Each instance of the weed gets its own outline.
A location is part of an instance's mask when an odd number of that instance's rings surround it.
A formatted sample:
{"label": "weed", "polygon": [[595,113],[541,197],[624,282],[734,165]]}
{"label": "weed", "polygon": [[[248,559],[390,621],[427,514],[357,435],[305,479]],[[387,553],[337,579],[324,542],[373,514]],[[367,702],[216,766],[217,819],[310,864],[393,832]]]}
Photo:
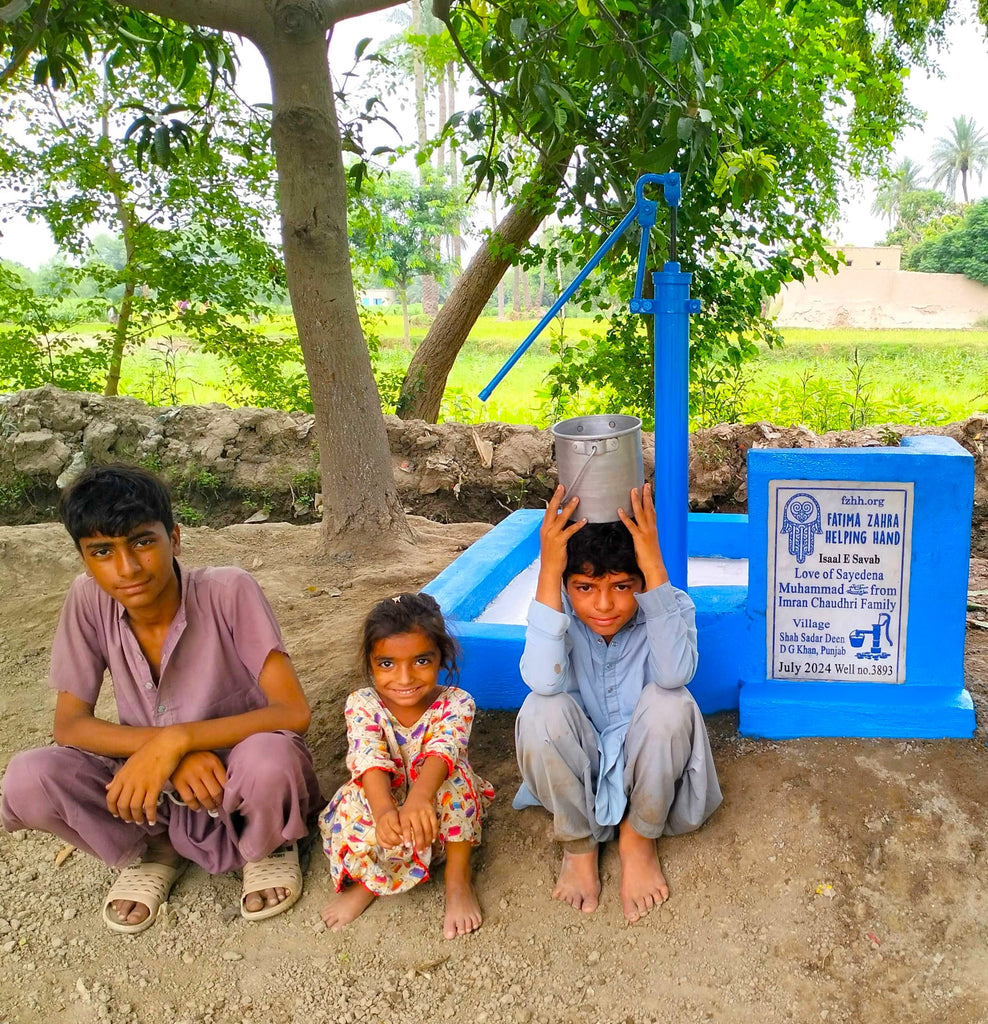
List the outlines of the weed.
{"label": "weed", "polygon": [[33,482],[26,476],[17,475],[8,483],[0,486],[0,511],[15,511],[26,502]]}
{"label": "weed", "polygon": [[189,481],[190,485],[198,490],[215,494],[220,489],[221,481],[217,475],[208,469],[202,468]]}
{"label": "weed", "polygon": [[176,519],[184,525],[192,527],[198,526],[202,524],[204,520],[204,514],[186,501],[179,501],[173,506]]}
{"label": "weed", "polygon": [[141,457],[138,464],[143,468],[154,473],[159,473],[162,468],[162,460],[160,454],[156,451],[150,451]]}
{"label": "weed", "polygon": [[319,491],[321,484],[319,473],[317,469],[313,469],[295,474],[290,481],[290,488],[294,494],[314,494]]}

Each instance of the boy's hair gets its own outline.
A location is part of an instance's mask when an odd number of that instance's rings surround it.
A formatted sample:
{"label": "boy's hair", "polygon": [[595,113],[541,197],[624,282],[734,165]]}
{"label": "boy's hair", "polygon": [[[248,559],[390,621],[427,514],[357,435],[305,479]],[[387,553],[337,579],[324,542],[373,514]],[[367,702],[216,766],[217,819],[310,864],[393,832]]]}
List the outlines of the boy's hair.
{"label": "boy's hair", "polygon": [[371,659],[372,649],[377,642],[394,635],[410,633],[419,628],[434,643],[440,654],[440,667],[455,676],[458,672],[457,657],[459,649],[456,640],[448,633],[440,606],[432,596],[422,593],[403,593],[378,603],[369,612],[364,622],[361,651],[361,662],[366,673],[372,676]]}
{"label": "boy's hair", "polygon": [[82,538],[99,534],[113,537],[126,536],[143,523],[161,522],[167,533],[171,533],[174,523],[168,489],[156,476],[138,467],[124,464],[89,466],[61,494],[58,505],[59,518],[78,547]]}
{"label": "boy's hair", "polygon": [[563,575],[564,587],[572,575],[581,574],[596,578],[612,573],[634,575],[643,579],[643,573],[637,562],[633,539],[627,527],[619,521],[600,523],[589,523],[570,537],[567,543],[567,562]]}

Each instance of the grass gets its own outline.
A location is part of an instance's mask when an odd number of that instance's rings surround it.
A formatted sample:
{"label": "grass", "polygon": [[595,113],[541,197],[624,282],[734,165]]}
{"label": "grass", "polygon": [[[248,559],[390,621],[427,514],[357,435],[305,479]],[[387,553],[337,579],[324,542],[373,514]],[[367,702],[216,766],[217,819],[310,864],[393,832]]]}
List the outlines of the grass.
{"label": "grass", "polygon": [[[800,422],[818,431],[881,423],[934,424],[964,419],[976,411],[988,411],[988,331],[785,329],[783,347],[762,350],[757,359],[745,365],[738,418],[747,421],[762,419],[784,425]],[[486,316],[477,322],[449,377],[442,417],[469,422],[495,421],[544,424],[545,376],[552,363],[550,340],[560,331],[560,320],[553,321],[502,382],[486,404],[476,397],[534,326],[535,320],[503,321]],[[229,368],[220,356],[201,353],[173,333],[155,337],[125,357],[120,391],[156,404],[224,402],[239,405]],[[404,344],[401,316],[378,318],[378,371],[402,373],[428,326],[413,321],[411,346]],[[592,319],[571,317],[561,323],[567,338],[574,340],[593,325]],[[291,321],[277,317],[266,332],[273,336],[284,331]]]}
{"label": "grass", "polygon": [[933,424],[963,419],[977,411],[988,411],[988,331],[881,330],[838,330],[818,331],[786,329],[784,347],[763,351],[749,367],[750,381],[747,389],[749,418],[767,419],[784,425],[804,400],[821,402],[856,400],[868,422],[926,423]]}

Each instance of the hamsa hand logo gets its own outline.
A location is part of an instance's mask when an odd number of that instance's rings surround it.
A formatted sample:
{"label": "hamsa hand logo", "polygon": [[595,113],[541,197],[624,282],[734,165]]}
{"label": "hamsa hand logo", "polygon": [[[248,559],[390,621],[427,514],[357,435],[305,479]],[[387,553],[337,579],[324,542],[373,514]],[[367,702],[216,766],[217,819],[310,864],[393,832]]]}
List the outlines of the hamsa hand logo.
{"label": "hamsa hand logo", "polygon": [[797,493],[789,498],[784,506],[781,533],[788,534],[790,554],[794,556],[799,564],[803,564],[808,556],[813,554],[816,534],[822,533],[822,519],[820,505],[812,495],[805,493]]}

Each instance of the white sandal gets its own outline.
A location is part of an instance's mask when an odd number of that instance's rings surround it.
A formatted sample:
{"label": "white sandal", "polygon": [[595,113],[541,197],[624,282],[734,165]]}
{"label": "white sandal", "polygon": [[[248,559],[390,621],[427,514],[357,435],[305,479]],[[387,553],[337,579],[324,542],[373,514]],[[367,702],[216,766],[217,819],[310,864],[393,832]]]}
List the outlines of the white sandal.
{"label": "white sandal", "polygon": [[[114,881],[104,901],[102,912],[102,918],[109,931],[126,934],[139,934],[155,923],[161,904],[167,900],[172,887],[188,866],[188,862],[183,860],[175,866],[147,861],[124,868]],[[128,923],[115,920],[111,913],[111,904],[119,900],[139,903],[149,908],[148,918],[138,923]]]}
{"label": "white sandal", "polygon": [[[244,919],[254,921],[270,918],[284,912],[296,903],[302,894],[303,882],[297,842],[288,847],[276,851],[260,861],[246,863],[243,869],[243,882],[241,902],[241,914]],[[255,912],[247,910],[244,902],[247,895],[266,889],[282,888],[288,891],[285,899],[272,906],[265,906]]]}

